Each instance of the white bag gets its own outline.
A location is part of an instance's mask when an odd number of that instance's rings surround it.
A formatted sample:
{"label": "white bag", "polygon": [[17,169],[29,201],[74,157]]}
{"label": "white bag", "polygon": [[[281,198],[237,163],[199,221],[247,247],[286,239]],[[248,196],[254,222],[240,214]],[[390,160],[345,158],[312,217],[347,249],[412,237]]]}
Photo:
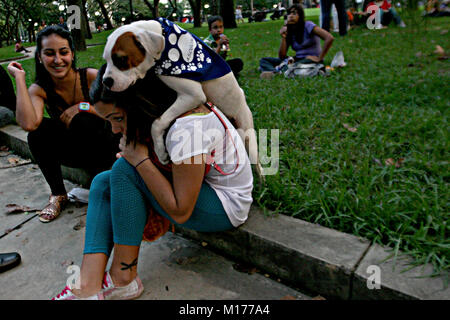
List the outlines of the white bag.
{"label": "white bag", "polygon": [[338,51],[340,52],[337,52],[332,61],[330,66],[331,68],[344,67],[346,66],[346,64],[344,60],[344,56],[342,51]]}

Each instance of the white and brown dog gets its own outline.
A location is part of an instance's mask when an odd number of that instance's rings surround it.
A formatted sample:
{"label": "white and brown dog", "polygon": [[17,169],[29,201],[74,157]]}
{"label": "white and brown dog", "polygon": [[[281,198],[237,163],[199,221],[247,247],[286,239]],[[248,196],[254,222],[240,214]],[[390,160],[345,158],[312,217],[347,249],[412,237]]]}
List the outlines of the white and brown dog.
{"label": "white and brown dog", "polygon": [[234,120],[239,130],[240,135],[247,148],[251,163],[256,164],[258,173],[262,175],[262,169],[259,162],[256,135],[254,129],[252,114],[248,106],[243,92],[226,62],[222,59],[199,38],[165,19],[161,18],[159,20],[139,21],[118,28],[108,37],[103,56],[107,63],[107,67],[103,79],[104,84],[113,91],[119,92],[125,90],[139,79],[144,78],[147,72],[156,72],[161,80],[168,86],[177,92],[177,99],[152,125],[152,136],[156,153],[162,163],[168,163],[168,158],[164,144],[163,133],[174,119],[192,108],[208,101],[212,102],[228,117]]}

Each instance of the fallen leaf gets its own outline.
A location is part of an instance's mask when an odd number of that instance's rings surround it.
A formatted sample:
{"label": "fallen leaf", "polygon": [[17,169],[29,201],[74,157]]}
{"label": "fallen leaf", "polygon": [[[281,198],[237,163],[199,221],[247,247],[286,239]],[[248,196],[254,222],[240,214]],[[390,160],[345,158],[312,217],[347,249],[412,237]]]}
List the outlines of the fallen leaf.
{"label": "fallen leaf", "polygon": [[341,115],[346,117],[350,116],[350,114],[343,112],[341,112]]}
{"label": "fallen leaf", "polygon": [[83,228],[84,226],[85,228],[85,222],[81,220],[72,228],[76,231],[77,231]]}
{"label": "fallen leaf", "polygon": [[9,166],[5,166],[1,167],[0,168],[6,169],[4,168],[9,168],[25,164],[31,163],[31,160],[20,159],[20,158],[15,157],[11,157],[6,160],[11,164]]}
{"label": "fallen leaf", "polygon": [[385,165],[390,166],[396,165],[395,164],[395,160],[393,158],[389,158],[385,160]]}
{"label": "fallen leaf", "polygon": [[443,30],[439,33],[442,35],[446,34],[447,32],[448,34],[448,30]]}
{"label": "fallen leaf", "polygon": [[10,164],[15,165],[18,163],[19,163],[20,159],[15,157],[11,157],[7,159]]}
{"label": "fallen leaf", "polygon": [[357,130],[357,128],[352,127],[348,124],[347,123],[343,123],[343,125],[348,131],[352,132],[356,132]]}
{"label": "fallen leaf", "polygon": [[282,298],[279,300],[298,300],[296,298],[290,295],[287,295]]}
{"label": "fallen leaf", "polygon": [[396,168],[400,168],[403,163],[405,159],[403,158],[399,158],[395,164]]}
{"label": "fallen leaf", "polygon": [[405,159],[403,158],[399,158],[397,161],[392,158],[389,158],[385,160],[385,164],[388,166],[395,166],[396,168],[400,168],[402,165]]}
{"label": "fallen leaf", "polygon": [[6,206],[7,210],[7,214],[19,213],[28,212],[32,212],[39,211],[39,209],[34,209],[30,207],[26,206],[22,206],[15,204],[7,204]]}
{"label": "fallen leaf", "polygon": [[444,56],[445,55],[445,51],[444,50],[441,46],[437,45],[436,46],[436,51],[435,49],[434,53],[440,56]]}
{"label": "fallen leaf", "polygon": [[311,299],[314,300],[327,300],[325,298],[319,295],[313,298]]}
{"label": "fallen leaf", "polygon": [[418,51],[420,52],[418,52],[414,55],[418,58],[420,58],[422,56],[422,52]]}

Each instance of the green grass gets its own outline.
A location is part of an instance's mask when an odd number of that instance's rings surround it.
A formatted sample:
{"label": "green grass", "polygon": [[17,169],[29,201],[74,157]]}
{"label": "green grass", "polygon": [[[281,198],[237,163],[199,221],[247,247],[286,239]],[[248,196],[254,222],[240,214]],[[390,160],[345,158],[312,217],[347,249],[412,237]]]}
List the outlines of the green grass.
{"label": "green grass", "polygon": [[[11,45],[1,48],[0,49],[0,60],[4,60],[5,59],[22,57],[25,56],[21,53],[19,53],[15,52],[15,45]],[[27,43],[26,46],[27,47],[28,47]]]}
{"label": "green grass", "polygon": [[[438,44],[449,53],[448,31],[450,27],[450,18],[437,18],[417,26],[406,21],[408,27],[404,29],[394,27],[384,30],[373,31],[363,28],[352,30],[345,38],[337,37],[324,62],[328,65],[335,53],[342,49],[348,66],[332,73],[330,77],[296,80],[289,80],[279,77],[269,80],[259,80],[258,62],[261,57],[277,55],[280,39],[278,31],[283,20],[240,24],[238,29],[224,31],[231,41],[231,55],[244,59],[244,68],[238,81],[245,92],[257,129],[280,129],[280,168],[276,175],[266,177],[266,185],[255,184],[254,197],[255,203],[274,211],[366,238],[374,242],[397,248],[413,256],[418,264],[428,262],[434,265],[436,274],[448,274],[450,254],[449,225],[449,134],[448,125],[449,105],[449,60],[439,60],[433,52]],[[78,65],[98,67],[102,64],[103,45],[79,54]],[[23,62],[29,84],[33,76],[33,60]],[[189,29],[204,38],[209,32],[205,27]],[[391,158],[395,160],[404,159],[398,167],[386,164],[386,160]],[[356,132],[348,131],[343,124],[356,128]]]}

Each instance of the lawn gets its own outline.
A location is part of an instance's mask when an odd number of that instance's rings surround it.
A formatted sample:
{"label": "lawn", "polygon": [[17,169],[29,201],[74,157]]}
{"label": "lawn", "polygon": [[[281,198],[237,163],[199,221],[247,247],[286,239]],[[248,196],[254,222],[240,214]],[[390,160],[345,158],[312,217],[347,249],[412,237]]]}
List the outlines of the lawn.
{"label": "lawn", "polygon": [[[404,29],[393,27],[383,30],[372,31],[365,28],[351,30],[348,37],[337,37],[324,62],[328,65],[335,53],[342,50],[348,66],[333,72],[330,77],[298,80],[288,80],[280,77],[269,80],[259,80],[258,58],[277,55],[280,38],[278,31],[283,20],[240,24],[238,28],[224,32],[231,40],[231,56],[243,58],[245,66],[238,81],[245,92],[257,129],[278,129],[280,138],[279,152],[280,156],[278,174],[266,177],[266,185],[255,183],[254,196],[255,203],[273,211],[367,238],[377,243],[386,245],[414,256],[418,264],[428,262],[434,265],[436,274],[448,274],[450,255],[449,224],[449,140],[448,119],[450,102],[449,77],[449,60],[438,60],[434,50],[438,44],[448,53],[450,49],[448,38],[450,18],[435,18],[419,24],[406,20],[408,27]],[[99,45],[79,54],[78,65],[98,67],[103,63],[101,58],[103,47]],[[33,60],[22,62],[26,69],[28,84],[32,81]],[[189,24],[187,29],[204,38],[208,32],[206,26],[195,29]]]}
{"label": "lawn", "polygon": [[[11,46],[2,47],[0,50],[0,60],[23,57],[24,55],[25,54],[15,52],[15,45],[9,45]],[[28,47],[29,45],[24,43],[25,47]]]}

